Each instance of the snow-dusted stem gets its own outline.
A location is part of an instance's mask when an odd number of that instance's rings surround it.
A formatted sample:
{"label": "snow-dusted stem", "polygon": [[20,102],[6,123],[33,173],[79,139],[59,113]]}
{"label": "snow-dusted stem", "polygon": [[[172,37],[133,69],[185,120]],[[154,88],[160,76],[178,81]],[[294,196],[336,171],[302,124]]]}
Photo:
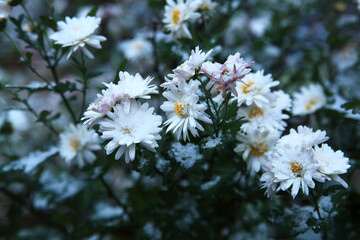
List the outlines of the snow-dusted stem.
{"label": "snow-dusted stem", "polygon": [[83,80],[83,89],[82,93],[83,93],[82,101],[82,105],[80,111],[79,122],[81,118],[85,109],[86,100],[87,82],[87,73],[86,75],[87,70],[85,65],[85,61],[84,54],[81,50],[81,72]]}
{"label": "snow-dusted stem", "polygon": [[[316,211],[320,221],[322,222],[325,220],[322,217],[319,206],[318,202],[318,198],[315,195],[313,191],[310,191],[310,195],[312,199],[312,201],[311,201],[315,209],[315,211]],[[323,240],[327,240],[328,238],[327,227],[325,226],[323,226],[323,233],[322,238]]]}

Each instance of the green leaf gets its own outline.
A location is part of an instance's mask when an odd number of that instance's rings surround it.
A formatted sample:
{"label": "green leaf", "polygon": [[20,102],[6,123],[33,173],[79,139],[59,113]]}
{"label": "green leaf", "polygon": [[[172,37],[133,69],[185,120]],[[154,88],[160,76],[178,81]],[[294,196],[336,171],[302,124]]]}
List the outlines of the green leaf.
{"label": "green leaf", "polygon": [[47,16],[40,16],[40,19],[45,26],[50,28],[54,30],[58,29],[57,28],[57,25],[55,20]]}
{"label": "green leaf", "polygon": [[352,112],[353,114],[360,113],[360,100],[356,100],[356,101],[346,103],[342,105],[341,106],[341,107],[346,109],[347,110],[352,110]]}
{"label": "green leaf", "polygon": [[95,16],[99,6],[96,6],[92,8],[88,14],[88,16]]}
{"label": "green leaf", "polygon": [[125,69],[127,62],[127,61],[125,58],[119,65],[116,71],[115,77],[113,82],[116,84],[118,83],[119,79],[119,72]]}
{"label": "green leaf", "polygon": [[76,84],[72,82],[67,81],[65,82],[61,82],[57,84],[54,88],[56,91],[64,93],[68,91],[71,92],[79,90],[76,88]]}

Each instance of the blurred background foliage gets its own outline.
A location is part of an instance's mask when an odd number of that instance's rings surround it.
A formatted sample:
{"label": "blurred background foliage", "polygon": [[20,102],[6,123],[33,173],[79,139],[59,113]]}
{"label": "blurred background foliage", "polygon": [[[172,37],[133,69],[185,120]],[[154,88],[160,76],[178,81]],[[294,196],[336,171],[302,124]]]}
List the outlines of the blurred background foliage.
{"label": "blurred background foliage", "polygon": [[[216,1],[216,7],[190,26],[193,39],[174,41],[171,36],[163,31],[162,17],[166,0],[146,0],[102,1],[32,0],[25,3],[34,20],[40,25],[53,26],[58,20],[97,8],[97,15],[102,17],[100,34],[108,37],[101,50],[94,51],[95,60],[86,62],[91,78],[87,102],[92,102],[104,82],[114,81],[119,70],[153,76],[159,85],[170,71],[187,59],[189,51],[197,46],[207,51],[213,48],[213,60],[223,63],[228,55],[239,51],[247,61],[254,60],[253,70],[263,69],[281,83],[279,88],[290,94],[312,82],[321,83],[329,99],[329,106],[310,116],[289,118],[287,130],[301,124],[326,131],[333,149],[341,149],[351,160],[352,167],[345,178],[349,185],[347,191],[330,183],[316,189],[325,218],[321,221],[315,217],[307,197],[293,199],[287,194],[281,194],[270,200],[265,197],[259,182],[259,176],[248,174],[244,161],[232,151],[235,146],[235,135],[242,122],[235,121],[223,125],[221,142],[212,148],[205,148],[209,140],[201,136],[176,148],[170,134],[164,134],[156,155],[140,149],[137,159],[129,166],[100,151],[95,163],[80,169],[75,166],[68,167],[60,157],[47,149],[57,144],[56,136],[27,112],[16,96],[31,105],[39,115],[39,121],[50,122],[56,130],[61,130],[66,122],[70,122],[70,116],[62,114],[64,107],[59,96],[40,87],[17,91],[15,95],[5,85],[28,85],[40,80],[19,61],[19,56],[4,36],[0,37],[0,80],[0,104],[2,112],[0,118],[0,237],[6,239],[257,239],[359,239],[360,233],[359,107],[360,68],[359,61],[360,28],[359,10],[355,1],[324,0],[268,0]],[[80,113],[79,70],[63,59],[58,66],[61,91],[69,98],[76,113]],[[154,50],[143,59],[137,60],[127,59],[120,46],[122,42],[140,36],[151,42]],[[33,53],[29,57],[37,70],[51,82],[53,77],[38,52],[17,38],[17,43],[23,51]],[[30,170],[17,162],[37,150],[47,152],[46,158]],[[188,152],[201,155],[192,167],[186,168],[175,158],[180,154],[184,161],[193,160],[184,153]],[[7,31],[15,39],[17,34],[13,23],[8,22]],[[16,19],[24,13],[21,8],[14,8],[11,16]],[[38,39],[31,29],[26,36],[32,41]],[[231,120],[237,114],[234,105],[227,119]],[[164,98],[152,99],[153,105],[158,106]],[[25,20],[18,26],[24,29],[29,23]],[[327,229],[328,235],[315,234]],[[39,31],[52,31],[42,27]],[[41,159],[35,154],[33,158]]]}

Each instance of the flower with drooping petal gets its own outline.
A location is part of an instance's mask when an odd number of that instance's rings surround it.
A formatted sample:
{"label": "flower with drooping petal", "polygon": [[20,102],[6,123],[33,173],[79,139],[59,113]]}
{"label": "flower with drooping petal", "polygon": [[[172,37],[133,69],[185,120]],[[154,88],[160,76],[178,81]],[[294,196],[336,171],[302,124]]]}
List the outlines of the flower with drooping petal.
{"label": "flower with drooping petal", "polygon": [[[123,155],[125,154],[125,163],[135,160],[136,144],[141,144],[151,151],[155,152],[155,148],[159,146],[156,141],[162,139],[159,133],[161,130],[160,126],[162,122],[161,116],[153,114],[154,108],[149,108],[148,103],[142,104],[134,100],[129,100],[129,104],[124,104],[124,102],[117,104],[113,107],[113,112],[107,112],[108,118],[103,119],[100,123],[100,127],[99,131],[102,133],[102,139],[110,139],[110,142],[105,146],[106,154],[109,155],[117,149],[115,156],[117,160]],[[126,109],[126,105],[130,105],[129,110]]]}
{"label": "flower with drooping petal", "polygon": [[312,113],[325,106],[326,102],[326,96],[322,87],[318,84],[310,84],[310,85],[306,87],[304,86],[300,88],[300,92],[297,92],[293,94],[294,99],[293,102],[293,106],[292,113],[295,115],[304,115]]}
{"label": "flower with drooping petal", "polygon": [[243,159],[247,162],[248,169],[254,172],[259,172],[262,166],[266,161],[265,157],[265,153],[272,150],[275,146],[279,137],[280,139],[281,132],[271,129],[261,128],[257,128],[247,132],[240,131],[237,135],[237,139],[240,143],[235,147],[234,151],[238,153],[243,153],[242,155]]}
{"label": "flower with drooping petal", "polygon": [[101,149],[99,142],[99,137],[94,130],[89,130],[85,127],[79,124],[75,126],[75,125],[71,124],[64,132],[60,134],[60,144],[59,151],[60,155],[64,158],[67,164],[70,164],[71,161],[75,159],[80,168],[84,166],[85,161],[91,163],[97,158],[93,152]]}
{"label": "flower with drooping petal", "polygon": [[59,44],[63,47],[67,47],[70,46],[71,48],[66,58],[69,59],[73,52],[80,48],[89,58],[93,59],[94,57],[92,53],[85,47],[86,44],[98,49],[102,48],[101,47],[100,43],[106,40],[105,36],[98,35],[94,35],[95,30],[98,28],[101,20],[101,18],[90,16],[84,16],[79,18],[73,17],[74,18],[66,17],[65,21],[61,21],[57,22],[58,29],[60,30],[50,35],[50,38],[55,41],[55,44]]}
{"label": "flower with drooping petal", "polygon": [[222,96],[225,98],[227,91],[231,91],[235,96],[239,96],[236,89],[236,84],[238,81],[242,81],[245,75],[249,73],[252,69],[246,68],[253,64],[253,62],[248,63],[242,58],[240,58],[240,53],[236,53],[235,55],[230,55],[227,59],[224,64],[215,63],[209,62],[205,62],[202,66],[201,71],[208,76],[210,80],[207,85],[207,89],[211,89],[211,93],[215,96],[218,92],[222,92]]}
{"label": "flower with drooping petal", "polygon": [[188,131],[190,131],[193,136],[198,136],[197,129],[204,132],[204,129],[197,120],[200,120],[206,123],[212,123],[205,113],[206,107],[202,104],[198,104],[199,96],[197,95],[197,91],[199,87],[200,82],[198,81],[191,80],[187,83],[184,81],[179,81],[178,87],[173,86],[169,90],[164,92],[163,96],[169,100],[165,101],[160,107],[166,114],[168,119],[163,125],[169,125],[166,131],[172,130],[176,137],[179,141],[181,133],[185,142],[189,137]]}
{"label": "flower with drooping petal", "polygon": [[264,75],[264,70],[260,70],[255,73],[250,73],[243,77],[242,82],[236,82],[236,89],[238,96],[237,95],[238,106],[240,106],[244,103],[249,106],[254,103],[259,107],[262,107],[263,104],[268,104],[269,100],[266,96],[266,94],[270,93],[270,88],[279,85],[279,81],[273,81],[271,74]]}
{"label": "flower with drooping petal", "polygon": [[[319,165],[313,157],[313,153],[311,149],[307,149],[306,146],[296,145],[290,145],[285,146],[279,144],[274,148],[277,150],[266,153],[266,157],[268,160],[267,167],[265,168],[265,172],[260,181],[265,181],[264,187],[271,188],[267,191],[267,195],[270,196],[280,190],[284,191],[291,187],[291,194],[293,198],[295,198],[301,186],[302,191],[305,195],[309,195],[309,187],[314,189],[315,185],[314,179],[320,182],[326,181],[324,179],[318,171]],[[274,187],[277,187],[275,191],[273,191]]]}
{"label": "flower with drooping petal", "polygon": [[163,23],[165,24],[165,29],[170,31],[175,39],[182,38],[192,38],[191,34],[187,26],[187,22],[200,18],[201,14],[196,12],[196,11],[201,3],[202,2],[190,0],[178,0],[176,3],[172,0],[167,0],[167,4],[165,7],[165,15],[163,19]]}
{"label": "flower with drooping petal", "polygon": [[348,168],[350,168],[349,159],[345,157],[343,152],[339,150],[335,152],[331,147],[326,144],[322,144],[321,147],[315,146],[314,153],[314,157],[317,162],[320,166],[318,170],[322,175],[322,176],[328,180],[334,179],[333,180],[338,182],[347,189],[348,184],[337,175],[346,173]]}

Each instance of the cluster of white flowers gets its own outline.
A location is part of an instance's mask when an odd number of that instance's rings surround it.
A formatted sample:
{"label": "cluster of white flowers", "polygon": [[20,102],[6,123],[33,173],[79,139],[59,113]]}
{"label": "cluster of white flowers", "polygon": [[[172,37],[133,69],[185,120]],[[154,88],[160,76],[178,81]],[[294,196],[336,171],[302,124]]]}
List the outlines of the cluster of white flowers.
{"label": "cluster of white flowers", "polygon": [[94,35],[95,30],[98,28],[102,18],[97,17],[87,16],[77,18],[77,17],[70,18],[66,16],[65,21],[61,21],[57,22],[58,29],[60,30],[50,35],[50,38],[55,41],[55,44],[59,44],[63,47],[71,47],[66,59],[69,59],[73,52],[80,48],[89,58],[93,59],[94,57],[90,51],[85,47],[86,44],[98,49],[102,48],[101,47],[100,43],[106,40],[105,36],[98,35]]}
{"label": "cluster of white flowers", "polygon": [[172,0],[167,0],[167,4],[165,7],[165,11],[163,21],[165,25],[165,29],[171,32],[174,39],[185,38],[193,38],[188,28],[187,23],[191,21],[191,20],[195,20],[201,17],[201,14],[197,11],[211,10],[215,7],[215,3],[210,0],[177,0],[176,2]]}
{"label": "cluster of white flowers", "polygon": [[294,100],[293,99],[293,104],[292,113],[295,115],[306,115],[312,113],[325,106],[326,102],[326,97],[323,89],[321,85],[317,84],[311,84],[307,87],[304,86],[300,88],[300,92],[297,92],[293,94]]}
{"label": "cluster of white flowers", "polygon": [[206,61],[212,51],[205,53],[197,47],[192,51],[189,59],[172,71],[174,72],[165,77],[165,81],[161,86],[167,90],[162,95],[168,99],[160,108],[167,113],[168,120],[164,123],[169,126],[166,131],[173,130],[178,140],[182,135],[184,141],[189,138],[188,130],[194,136],[198,136],[197,129],[204,132],[204,128],[195,120],[200,120],[206,123],[213,123],[205,113],[206,106],[202,104],[198,104],[199,98],[198,94],[200,81],[197,77],[200,74],[205,74],[210,79],[206,85],[206,89],[212,93],[212,97],[216,97],[220,93],[221,97],[225,98],[227,91],[231,91],[236,96],[238,95],[235,87],[237,83],[242,82],[242,80],[251,70],[247,67],[253,64],[247,62],[242,58],[240,58],[240,52],[228,57],[226,62],[222,64],[215,62]]}
{"label": "cluster of white flowers", "polygon": [[291,195],[295,198],[301,186],[302,191],[305,195],[309,195],[309,187],[314,189],[315,185],[314,180],[321,182],[332,179],[338,182],[347,189],[347,184],[337,175],[346,173],[350,166],[349,161],[340,150],[336,151],[332,150],[327,144],[323,144],[319,147],[318,145],[328,140],[325,131],[318,130],[315,132],[309,127],[299,126],[297,130],[291,129],[289,134],[282,137],[277,143],[273,150],[266,153],[267,161],[264,168],[265,172],[262,176],[260,180],[264,182],[263,188],[266,188],[266,193],[268,197],[272,197],[277,192],[281,190],[285,191],[292,186]]}
{"label": "cluster of white flowers", "polygon": [[91,127],[96,123],[100,121],[100,130],[103,139],[112,139],[105,147],[107,154],[111,154],[115,149],[119,148],[115,155],[115,159],[119,159],[125,153],[125,163],[135,160],[135,150],[136,144],[140,143],[148,149],[154,152],[157,145],[156,140],[162,139],[159,134],[161,130],[160,126],[162,122],[161,116],[153,114],[154,108],[149,108],[148,103],[141,104],[139,99],[150,99],[150,94],[157,94],[156,85],[149,85],[153,78],[149,77],[143,79],[140,74],[132,75],[126,72],[119,72],[119,81],[117,84],[111,83],[108,84],[104,83],[107,88],[102,90],[102,94],[98,94],[99,102],[90,104],[82,119],[85,126]]}
{"label": "cluster of white flowers", "polygon": [[206,106],[202,104],[198,104],[199,98],[198,93],[200,82],[197,80],[192,78],[199,73],[202,65],[212,51],[212,50],[205,54],[197,46],[196,49],[191,51],[191,55],[188,60],[175,69],[173,70],[173,74],[169,74],[168,77],[165,77],[166,82],[160,85],[167,90],[162,95],[169,101],[165,101],[161,106],[161,109],[166,113],[168,120],[163,124],[168,125],[167,132],[172,129],[179,141],[182,133],[184,141],[190,138],[188,132],[189,130],[193,136],[198,136],[197,129],[204,132],[204,129],[197,120],[200,120],[206,123],[211,123],[211,121],[205,113]]}
{"label": "cluster of white flowers", "polygon": [[259,172],[262,166],[266,161],[265,154],[270,151],[275,147],[277,141],[280,137],[287,124],[284,120],[290,117],[282,112],[285,110],[289,111],[291,107],[291,100],[289,95],[280,90],[271,92],[270,88],[279,85],[279,81],[273,81],[271,74],[264,75],[264,71],[262,70],[255,73],[248,73],[243,79],[243,83],[238,82],[236,86],[238,107],[238,117],[247,121],[242,126],[236,138],[241,142],[235,147],[235,152],[242,153],[243,159],[248,163],[248,169],[254,172]]}

